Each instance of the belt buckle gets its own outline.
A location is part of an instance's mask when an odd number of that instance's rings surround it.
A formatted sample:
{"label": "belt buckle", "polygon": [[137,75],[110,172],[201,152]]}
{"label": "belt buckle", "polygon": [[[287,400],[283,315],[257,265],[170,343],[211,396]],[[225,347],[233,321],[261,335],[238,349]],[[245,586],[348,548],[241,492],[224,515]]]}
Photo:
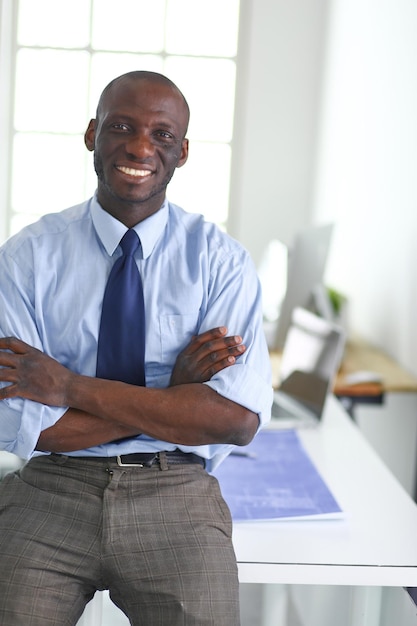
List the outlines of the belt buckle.
{"label": "belt buckle", "polygon": [[117,455],[116,458],[118,466],[123,467],[141,467],[139,468],[147,467],[151,467],[153,463],[157,457],[157,454],[155,454],[154,457],[145,463],[124,463],[121,457],[125,455]]}

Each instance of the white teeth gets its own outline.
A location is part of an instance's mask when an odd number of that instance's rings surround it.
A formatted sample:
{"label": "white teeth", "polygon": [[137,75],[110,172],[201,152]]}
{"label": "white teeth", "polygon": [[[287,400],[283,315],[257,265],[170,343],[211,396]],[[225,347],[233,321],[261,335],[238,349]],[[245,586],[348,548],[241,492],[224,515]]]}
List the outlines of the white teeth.
{"label": "white teeth", "polygon": [[122,172],[131,176],[138,177],[145,177],[150,175],[152,173],[148,170],[140,170],[132,168],[125,167],[123,166],[119,166],[118,169]]}

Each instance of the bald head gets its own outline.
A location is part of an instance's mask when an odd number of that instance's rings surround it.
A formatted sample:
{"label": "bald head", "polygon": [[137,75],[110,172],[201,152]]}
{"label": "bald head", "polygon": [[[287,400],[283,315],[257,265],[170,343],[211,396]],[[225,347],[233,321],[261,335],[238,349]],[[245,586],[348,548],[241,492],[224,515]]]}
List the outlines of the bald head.
{"label": "bald head", "polygon": [[119,76],[112,80],[104,89],[100,97],[97,108],[96,119],[99,119],[104,104],[109,95],[128,84],[132,85],[136,84],[138,89],[146,89],[147,86],[156,85],[158,84],[167,88],[172,91],[172,95],[179,98],[183,103],[186,122],[184,136],[187,131],[190,114],[189,106],[184,96],[178,87],[167,77],[160,73],[141,70],[129,72]]}

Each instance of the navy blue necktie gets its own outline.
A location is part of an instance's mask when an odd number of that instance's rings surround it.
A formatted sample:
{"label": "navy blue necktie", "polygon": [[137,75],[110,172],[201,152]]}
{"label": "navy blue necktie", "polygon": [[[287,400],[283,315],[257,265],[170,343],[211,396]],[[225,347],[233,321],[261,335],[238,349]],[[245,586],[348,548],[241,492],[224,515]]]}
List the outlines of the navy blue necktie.
{"label": "navy blue necktie", "polygon": [[142,281],[134,258],[134,254],[140,243],[137,233],[131,228],[125,234],[120,242],[123,253],[115,262],[109,276],[104,296],[98,342],[97,365],[97,377],[145,386],[144,360],[145,348],[145,323]]}

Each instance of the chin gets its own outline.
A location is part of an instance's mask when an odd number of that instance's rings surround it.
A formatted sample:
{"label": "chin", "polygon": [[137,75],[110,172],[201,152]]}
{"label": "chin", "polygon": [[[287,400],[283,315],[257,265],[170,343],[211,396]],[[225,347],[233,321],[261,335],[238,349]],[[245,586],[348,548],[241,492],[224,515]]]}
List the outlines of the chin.
{"label": "chin", "polygon": [[157,202],[158,196],[162,204],[164,199],[167,185],[165,182],[151,188],[146,188],[146,184],[135,184],[119,186],[121,185],[113,185],[103,177],[99,177],[99,190],[103,199],[107,198],[110,203],[116,201],[125,204],[136,205],[140,205],[153,199]]}

